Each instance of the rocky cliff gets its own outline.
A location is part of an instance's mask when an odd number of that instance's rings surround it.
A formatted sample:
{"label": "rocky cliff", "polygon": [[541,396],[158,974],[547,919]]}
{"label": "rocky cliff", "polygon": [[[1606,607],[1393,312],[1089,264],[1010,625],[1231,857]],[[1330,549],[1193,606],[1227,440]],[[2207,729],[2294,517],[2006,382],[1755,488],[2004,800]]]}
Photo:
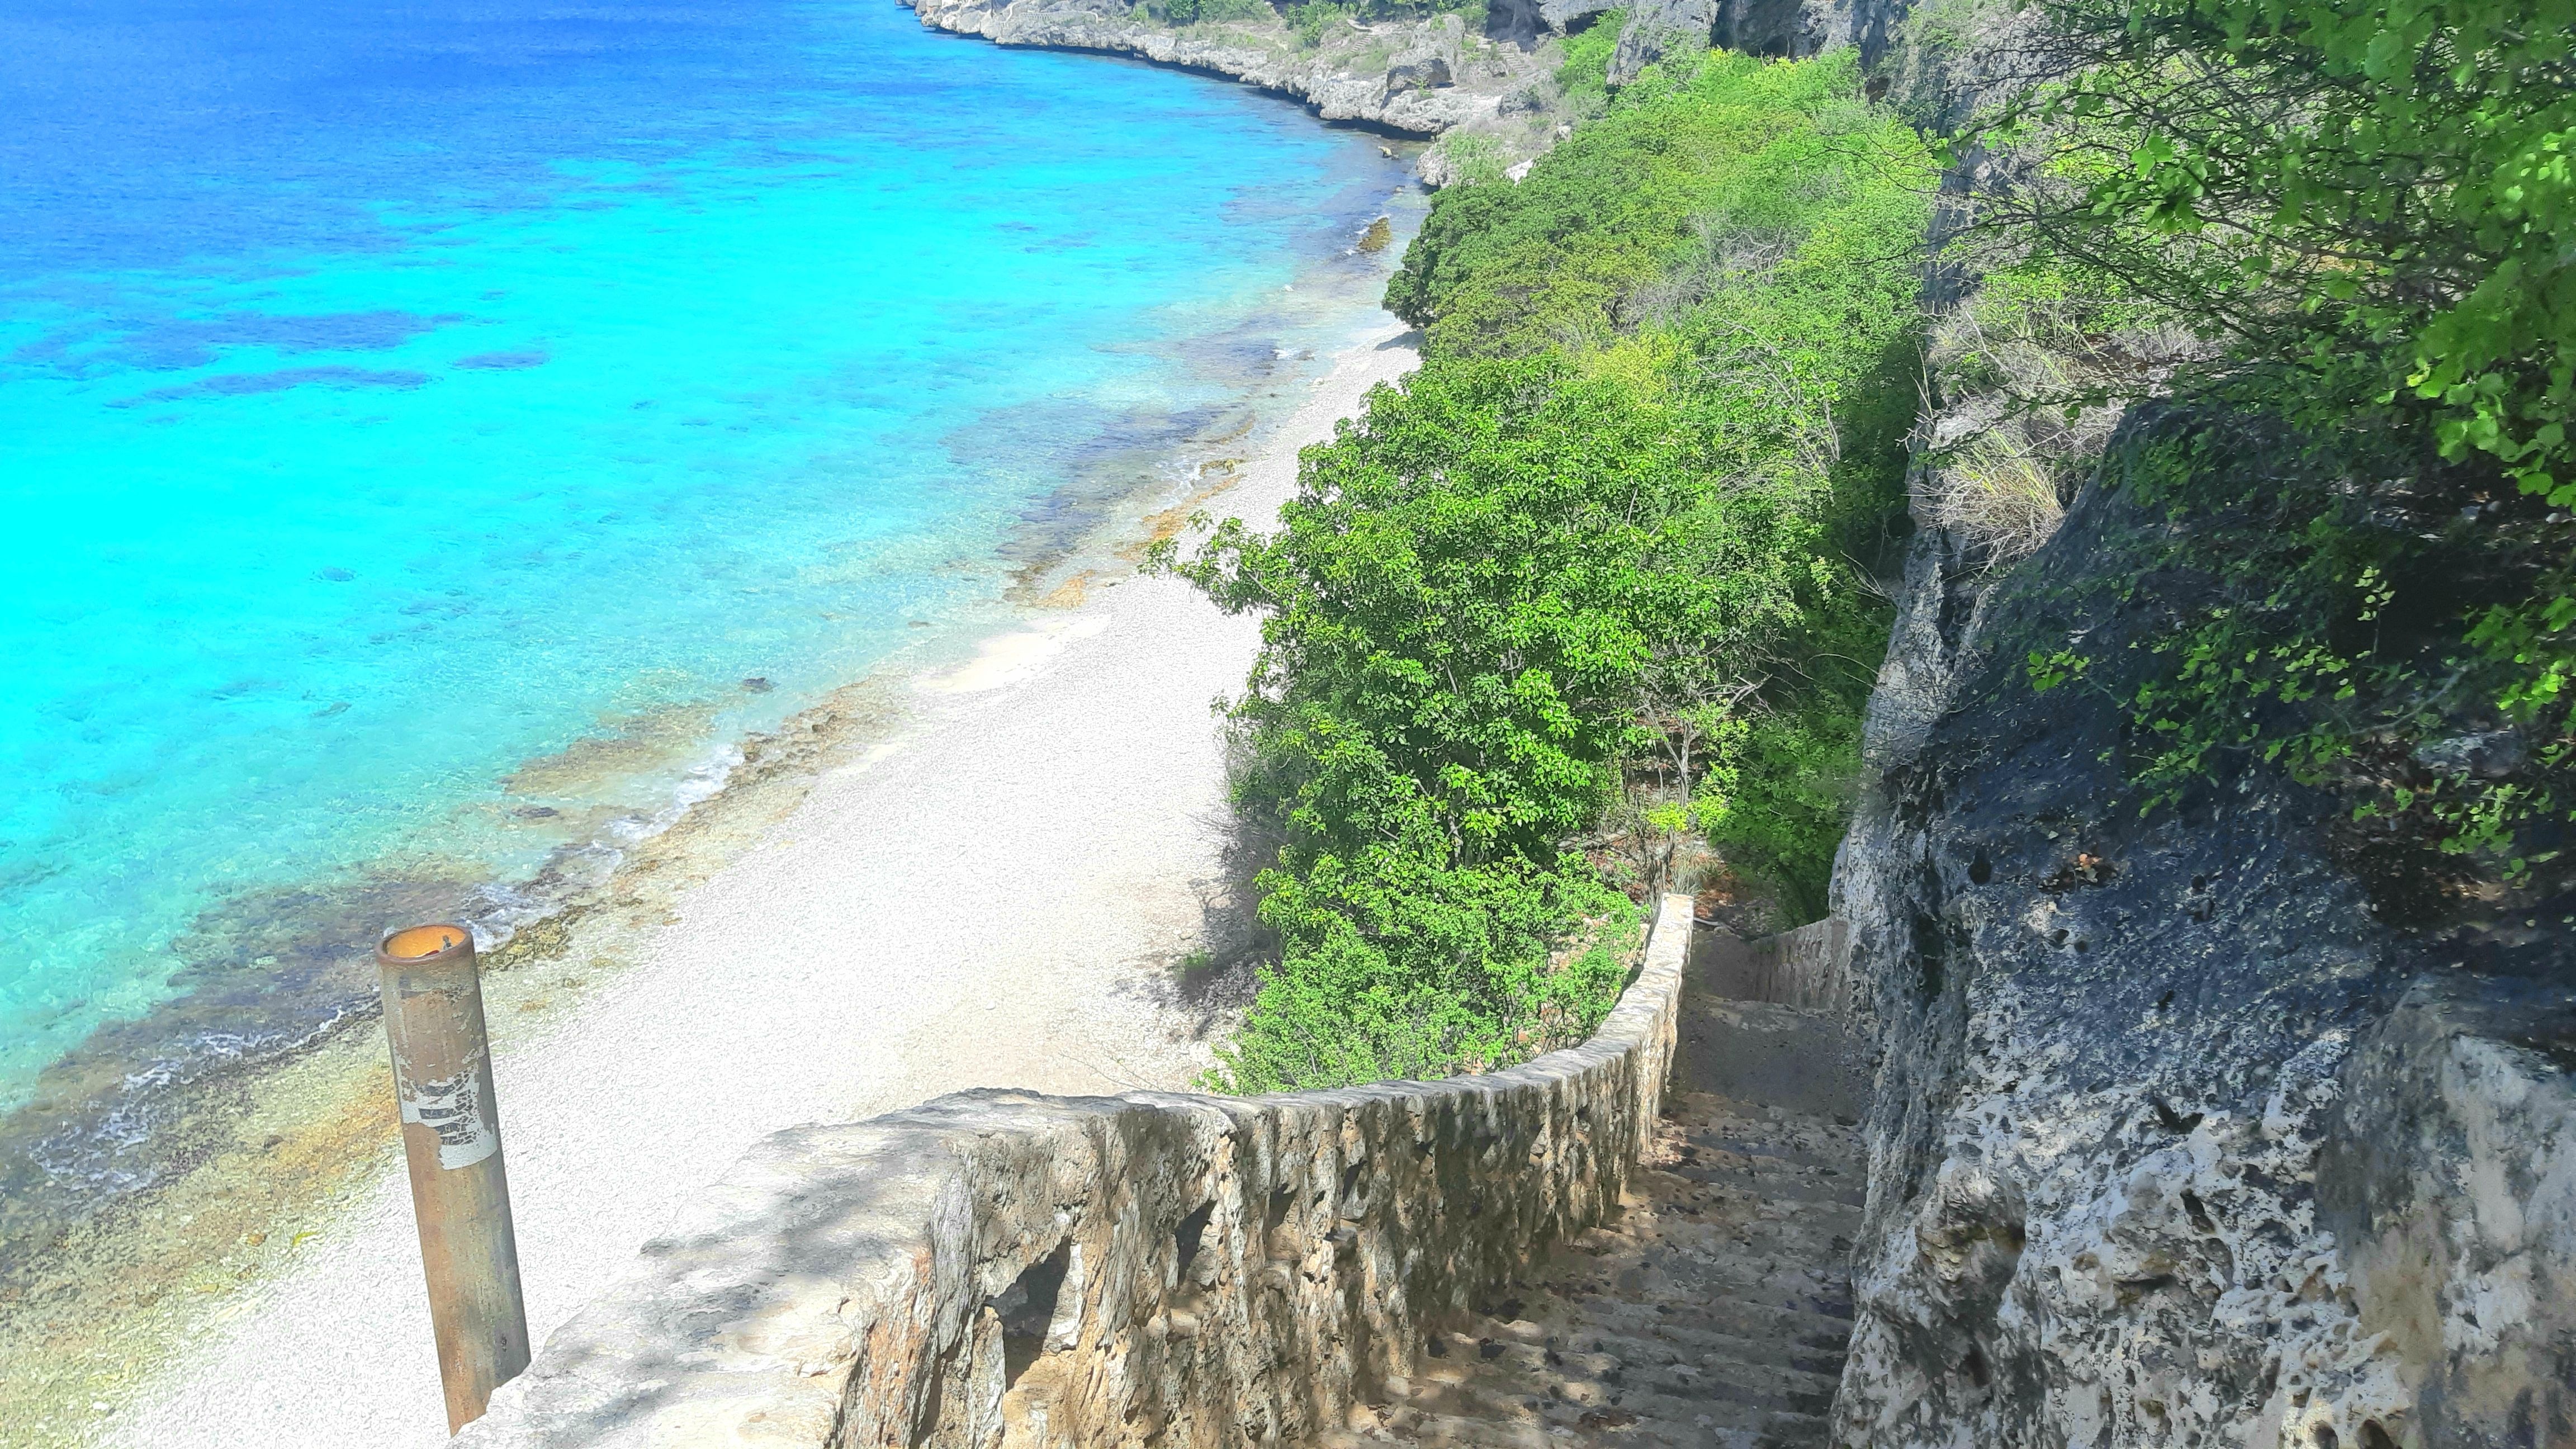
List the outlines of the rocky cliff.
{"label": "rocky cliff", "polygon": [[[1836,1442],[1854,1446],[2244,1445],[2252,1449],[2576,1444],[2576,951],[2576,901],[2426,904],[2420,884],[2357,853],[2338,803],[2259,759],[2145,815],[2123,767],[2128,698],[2149,664],[2165,601],[2193,597],[2190,525],[2137,504],[2127,479],[2143,448],[2195,431],[2236,469],[2271,467],[2280,431],[2265,421],[2160,404],[2054,427],[2011,422],[1948,374],[1937,324],[1900,615],[1866,723],[1863,791],[1835,873],[1835,908],[1853,924],[1855,1004],[1878,1056],[1865,1227],[1854,1254],[1856,1331],[1836,1411]],[[1873,56],[1873,88],[1939,130],[2026,70],[2032,16],[1975,0],[1903,10],[1867,2],[1837,6],[1818,27]],[[1981,435],[2011,428],[2008,453],[2053,469],[2063,494],[2001,520],[1991,502],[1968,509],[1938,458]],[[2186,382],[2196,364],[2187,339],[2126,338],[2110,361],[2136,375]],[[2008,181],[2009,159],[1971,153],[1947,179],[1940,228],[1957,224],[1964,198]],[[2075,645],[2095,664],[2089,676],[2042,691],[2028,661]],[[1930,277],[1935,311],[1963,309],[1975,280],[1946,267]],[[2512,744],[2464,734],[2462,750]]]}
{"label": "rocky cliff", "polygon": [[1824,0],[1637,0],[1621,7],[1627,14],[1608,72],[1613,85],[1631,83],[1646,67],[1673,55],[1693,55],[1712,45],[1744,53],[1767,56],[1802,56],[1860,39],[1852,27],[1866,21],[1866,8]]}
{"label": "rocky cliff", "polygon": [[[1462,129],[1492,138],[1503,162],[1534,155],[1552,143],[1557,124],[1553,71],[1562,54],[1547,42],[1596,13],[1553,0],[1554,18],[1531,0],[1506,0],[1489,8],[1484,25],[1472,31],[1458,12],[1366,24],[1335,12],[1301,28],[1289,15],[1258,5],[1242,15],[1175,24],[1121,0],[906,0],[927,26],[1007,44],[1110,52],[1223,75],[1303,101],[1325,120],[1363,123],[1422,138]],[[1424,171],[1435,182],[1448,179],[1446,153],[1435,150]]]}
{"label": "rocky cliff", "polygon": [[[1898,626],[1867,725],[1868,785],[1836,874],[1837,907],[1853,924],[1858,999],[1879,1053],[1865,1229],[1855,1254],[1856,1333],[1837,1408],[1837,1442],[1856,1446],[2007,1445],[2492,1446],[2576,1443],[2576,969],[2566,934],[2576,901],[2421,921],[2336,848],[2334,803],[2262,762],[2143,817],[2117,761],[2132,677],[2166,598],[2198,586],[2170,564],[2175,523],[2130,501],[2123,470],[2145,441],[2183,429],[2213,431],[2244,468],[2264,466],[2260,422],[2151,408],[2133,416],[2046,546],[2008,569],[1952,528],[1930,526],[1913,543]],[[2082,683],[2038,690],[2026,660],[2075,638],[2102,664]]]}
{"label": "rocky cliff", "polygon": [[[1494,164],[1508,169],[1549,149],[1581,118],[1559,81],[1563,37],[1609,19],[1622,25],[1607,74],[1622,86],[1668,55],[1693,54],[1713,44],[1761,55],[1802,56],[1839,43],[1882,48],[1897,11],[1883,0],[1495,0],[1471,28],[1468,10],[1365,22],[1341,13],[1256,3],[1214,12],[1194,3],[1188,13],[1210,17],[1175,23],[1167,10],[1113,0],[905,0],[927,26],[1007,44],[1115,53],[1222,75],[1303,101],[1325,120],[1362,123],[1417,137],[1481,137]],[[1464,150],[1434,145],[1419,162],[1425,180],[1445,185],[1468,173]]]}

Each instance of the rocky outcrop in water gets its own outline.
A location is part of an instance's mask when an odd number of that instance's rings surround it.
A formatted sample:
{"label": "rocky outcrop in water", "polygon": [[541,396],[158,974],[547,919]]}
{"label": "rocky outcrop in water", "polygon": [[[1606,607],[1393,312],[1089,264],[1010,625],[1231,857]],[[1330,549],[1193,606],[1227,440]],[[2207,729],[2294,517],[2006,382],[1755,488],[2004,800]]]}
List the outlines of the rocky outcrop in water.
{"label": "rocky outcrop in water", "polygon": [[[1484,28],[1471,34],[1458,13],[1366,24],[1339,15],[1303,31],[1275,12],[1175,26],[1116,0],[906,0],[926,25],[1007,44],[1111,52],[1225,75],[1303,101],[1324,119],[1364,123],[1425,138],[1464,128],[1492,136],[1507,156],[1535,154],[1551,141],[1553,123],[1539,120],[1559,53],[1543,43],[1559,30],[1534,3],[1491,6]],[[1506,97],[1542,96],[1541,106],[1504,107]]]}

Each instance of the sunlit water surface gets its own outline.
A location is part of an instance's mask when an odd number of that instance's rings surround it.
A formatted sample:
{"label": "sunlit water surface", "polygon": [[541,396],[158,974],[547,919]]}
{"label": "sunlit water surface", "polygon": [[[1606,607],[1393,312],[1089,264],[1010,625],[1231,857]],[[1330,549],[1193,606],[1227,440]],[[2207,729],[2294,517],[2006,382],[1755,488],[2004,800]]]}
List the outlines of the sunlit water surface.
{"label": "sunlit water surface", "polygon": [[[457,895],[493,922],[539,907],[528,882],[645,829],[721,775],[729,741],[784,718],[934,626],[991,605],[1013,568],[1083,521],[1106,461],[1188,436],[1265,369],[1298,368],[1359,315],[1360,279],[1340,255],[1401,180],[1376,143],[1236,87],[1097,58],[1010,50],[928,33],[890,0],[502,3],[497,0],[25,0],[0,17],[0,505],[12,544],[0,581],[0,1109],[43,1109],[1,1176],[118,1176],[117,1154],[150,1131],[149,1087],[290,1042],[354,1000],[346,954],[383,919]],[[85,1112],[35,1100],[65,1082],[125,1099]]]}

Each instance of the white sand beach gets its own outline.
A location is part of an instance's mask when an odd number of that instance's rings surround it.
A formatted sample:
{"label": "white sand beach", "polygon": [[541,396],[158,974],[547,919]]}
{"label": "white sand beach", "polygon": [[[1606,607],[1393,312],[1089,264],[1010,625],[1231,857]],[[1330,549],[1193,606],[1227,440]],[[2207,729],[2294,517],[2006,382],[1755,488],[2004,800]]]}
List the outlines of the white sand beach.
{"label": "white sand beach", "polygon": [[[687,889],[628,966],[526,1040],[504,1040],[495,1064],[531,1327],[538,1341],[617,1277],[674,1209],[763,1134],[803,1122],[860,1118],[968,1087],[1010,1085],[1071,1094],[1182,1086],[1208,1059],[1191,1011],[1169,999],[1170,964],[1201,944],[1205,894],[1222,888],[1227,820],[1213,698],[1239,689],[1258,640],[1257,620],[1226,618],[1176,580],[1129,578],[990,641],[973,661],[907,686],[906,718],[862,758],[831,770],[789,817],[707,879]],[[291,1266],[228,1300],[190,1348],[97,1421],[101,1442],[166,1449],[435,1446],[447,1438],[409,1207],[398,1175],[387,1172],[340,1218],[297,1247]],[[1391,319],[1348,351],[1212,510],[1265,520],[1294,485],[1297,446],[1325,438],[1370,387],[1415,365],[1410,344]]]}

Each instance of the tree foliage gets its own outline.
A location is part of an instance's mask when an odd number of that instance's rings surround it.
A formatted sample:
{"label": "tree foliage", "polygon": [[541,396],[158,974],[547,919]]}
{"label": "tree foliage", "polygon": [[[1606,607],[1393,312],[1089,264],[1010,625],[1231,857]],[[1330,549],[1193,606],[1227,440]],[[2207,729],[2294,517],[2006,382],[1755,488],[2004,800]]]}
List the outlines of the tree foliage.
{"label": "tree foliage", "polygon": [[[2043,176],[1993,213],[2048,255],[2107,276],[2225,346],[2226,359],[2190,389],[2264,423],[2277,445],[2220,455],[2213,429],[2181,429],[2134,471],[2139,489],[2193,520],[2196,557],[2217,585],[2174,622],[2163,673],[2133,701],[2151,801],[2250,754],[2292,760],[2304,777],[2353,792],[2357,817],[2408,815],[2447,851],[2488,856],[2515,875],[2546,854],[2568,798],[2570,685],[2576,685],[2576,570],[2564,511],[2576,505],[2576,96],[2576,3],[2561,0],[2048,0],[2037,85],[1975,126],[1970,140],[2043,158]],[[2469,771],[2449,761],[2434,735],[2507,726],[2530,742],[2518,771]]]}
{"label": "tree foliage", "polygon": [[2057,168],[2080,182],[2076,206],[2045,218],[2054,239],[2238,339],[2254,354],[2333,372],[2352,365],[2372,373],[2373,392],[2423,403],[2444,456],[2484,453],[2504,464],[2524,490],[2576,503],[2567,415],[2576,390],[2576,258],[2567,247],[2576,210],[2576,4],[2564,0],[2420,0],[2396,6],[2359,0],[2059,0],[2051,16],[2082,68],[1994,118],[1991,133],[2006,137],[2037,120],[2060,120]]}
{"label": "tree foliage", "polygon": [[1267,613],[1261,677],[1239,712],[1266,746],[1285,747],[1261,760],[1275,796],[1299,802],[1298,840],[1341,852],[1393,833],[1389,814],[1420,807],[1437,821],[1440,848],[1454,860],[1543,859],[1594,821],[1618,784],[1617,762],[1642,742],[1637,703],[1649,686],[1688,690],[1679,675],[1762,660],[1766,644],[1801,617],[1800,593],[1820,568],[1815,510],[1783,490],[1714,488],[1712,440],[1670,404],[1552,354],[1533,359],[1458,359],[1373,396],[1366,416],[1309,456],[1300,493],[1268,536],[1226,523],[1188,568],[1225,608]]}
{"label": "tree foliage", "polygon": [[1225,522],[1189,557],[1162,557],[1229,610],[1263,615],[1265,647],[1232,717],[1243,745],[1239,805],[1276,823],[1286,843],[1260,882],[1263,918],[1282,943],[1220,1080],[1244,1091],[1494,1067],[1588,1035],[1615,996],[1637,914],[1595,850],[1604,821],[1741,843],[1746,864],[1818,897],[1884,614],[1854,568],[1889,511],[1914,389],[1905,370],[1929,160],[1904,128],[1861,111],[1848,58],[1776,65],[1714,55],[1694,71],[1628,96],[1516,184],[1494,179],[1444,190],[1390,293],[1390,306],[1430,325],[1424,366],[1303,457],[1299,492],[1269,532]]}
{"label": "tree foliage", "polygon": [[1852,63],[1841,56],[1788,66],[1714,53],[1683,82],[1654,76],[1622,93],[1610,113],[1578,129],[1519,184],[1489,183],[1444,192],[1388,289],[1387,307],[1425,331],[1435,350],[1472,355],[1514,355],[1553,346],[1597,345],[1646,319],[1622,311],[1637,290],[1701,259],[1711,249],[1753,250],[1818,223],[1819,201],[1907,205],[1872,182],[1907,150],[1888,120],[1859,102]]}

